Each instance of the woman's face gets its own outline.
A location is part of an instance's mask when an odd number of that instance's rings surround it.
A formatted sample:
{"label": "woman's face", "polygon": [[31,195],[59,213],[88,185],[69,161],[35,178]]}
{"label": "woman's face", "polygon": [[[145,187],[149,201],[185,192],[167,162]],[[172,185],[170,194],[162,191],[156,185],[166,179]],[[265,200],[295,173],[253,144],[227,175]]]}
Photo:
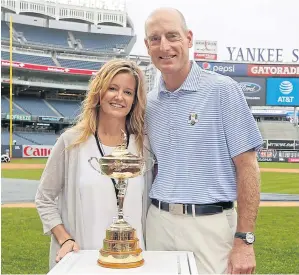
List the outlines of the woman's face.
{"label": "woman's face", "polygon": [[101,100],[100,107],[101,112],[106,114],[106,115],[115,117],[120,118],[126,117],[130,111],[135,97],[136,81],[132,74],[128,73],[118,73],[112,80],[107,90],[104,94]]}

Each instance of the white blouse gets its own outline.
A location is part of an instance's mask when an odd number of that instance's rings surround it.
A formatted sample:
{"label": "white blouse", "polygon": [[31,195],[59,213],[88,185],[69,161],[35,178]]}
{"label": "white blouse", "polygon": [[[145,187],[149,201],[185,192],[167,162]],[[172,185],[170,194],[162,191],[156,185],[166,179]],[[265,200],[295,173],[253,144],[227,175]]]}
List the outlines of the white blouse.
{"label": "white blouse", "polygon": [[[112,181],[109,177],[102,175],[91,167],[88,161],[91,157],[101,158],[94,136],[90,136],[88,140],[82,145],[79,154],[79,186],[82,203],[83,223],[83,229],[84,249],[91,250],[98,250],[102,248],[106,230],[117,216],[117,203],[115,191]],[[124,202],[124,218],[132,227],[136,229],[137,236],[139,240],[140,247],[144,250],[144,246],[142,222],[142,196],[144,188],[144,176],[140,176],[129,180]],[[131,153],[136,154],[136,145],[131,141],[128,149]],[[109,155],[112,151],[114,147],[102,146],[105,155]],[[94,160],[92,164],[97,164]],[[129,140],[133,141],[134,139]]]}

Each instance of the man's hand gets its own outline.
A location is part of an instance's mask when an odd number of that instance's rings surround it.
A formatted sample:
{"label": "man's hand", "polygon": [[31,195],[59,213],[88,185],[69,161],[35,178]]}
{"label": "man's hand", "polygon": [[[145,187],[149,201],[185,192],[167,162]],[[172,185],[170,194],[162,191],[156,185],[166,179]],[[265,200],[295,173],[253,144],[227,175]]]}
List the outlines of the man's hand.
{"label": "man's hand", "polygon": [[256,264],[255,255],[253,245],[247,245],[243,240],[239,239],[235,239],[233,247],[229,256],[228,263],[227,273],[230,274],[252,274],[255,272]]}

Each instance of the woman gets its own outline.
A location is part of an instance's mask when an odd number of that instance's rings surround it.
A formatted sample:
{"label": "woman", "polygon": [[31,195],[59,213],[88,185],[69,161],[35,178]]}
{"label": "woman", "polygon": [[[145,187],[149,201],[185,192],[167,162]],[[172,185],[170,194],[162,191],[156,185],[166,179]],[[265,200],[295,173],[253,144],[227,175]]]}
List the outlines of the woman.
{"label": "woman", "polygon": [[[53,148],[41,178],[40,184],[38,188],[35,201],[43,226],[44,235],[51,235],[50,264],[50,269],[69,252],[81,249],[90,250],[97,250],[102,247],[106,229],[112,222],[113,218],[117,216],[117,206],[116,191],[111,179],[95,171],[88,161],[91,157],[99,157],[110,154],[115,147],[120,144],[123,129],[128,134],[128,150],[135,155],[141,155],[148,159],[144,135],[144,118],[146,99],[146,94],[141,70],[131,61],[118,59],[107,62],[99,71],[91,83],[89,91],[83,105],[82,113],[76,125],[62,134]],[[151,183],[151,172],[147,172],[144,176],[140,176],[129,180],[128,186],[124,203],[124,215],[128,217],[127,221],[136,229],[141,248],[144,249],[144,223],[148,205],[148,190]]]}

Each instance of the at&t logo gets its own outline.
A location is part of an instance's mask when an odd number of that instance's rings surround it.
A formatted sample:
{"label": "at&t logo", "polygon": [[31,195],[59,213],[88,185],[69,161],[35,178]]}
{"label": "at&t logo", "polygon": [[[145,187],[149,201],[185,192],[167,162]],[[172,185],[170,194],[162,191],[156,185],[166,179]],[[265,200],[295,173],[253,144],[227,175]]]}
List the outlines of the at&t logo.
{"label": "at&t logo", "polygon": [[294,96],[286,96],[292,93],[293,89],[293,84],[289,81],[282,81],[279,87],[280,93],[284,94],[278,98],[277,102],[286,102],[290,103],[293,102]]}

